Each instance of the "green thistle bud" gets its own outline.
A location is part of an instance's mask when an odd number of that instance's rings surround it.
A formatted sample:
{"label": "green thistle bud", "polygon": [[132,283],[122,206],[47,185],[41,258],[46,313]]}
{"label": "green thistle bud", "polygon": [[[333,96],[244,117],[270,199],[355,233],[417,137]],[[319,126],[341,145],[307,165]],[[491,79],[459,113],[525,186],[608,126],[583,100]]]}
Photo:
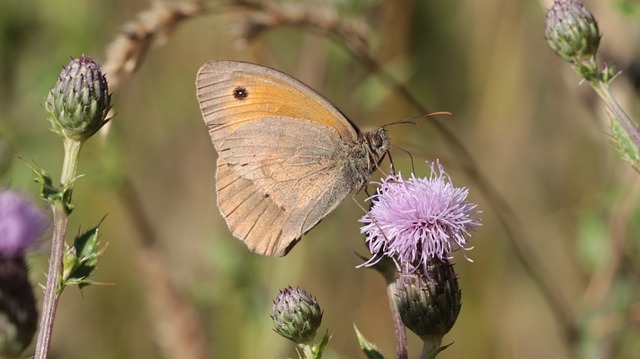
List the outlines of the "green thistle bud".
{"label": "green thistle bud", "polygon": [[72,59],[68,65],[63,68],[54,87],[50,91],[45,102],[45,106],[50,115],[53,130],[61,136],[75,140],[84,141],[94,134],[108,121],[106,117],[110,107],[110,99],[106,77],[101,73],[99,65],[90,58],[83,55],[78,59]]}
{"label": "green thistle bud", "polygon": [[578,2],[570,0],[566,1],[556,1],[548,11],[546,17],[546,37],[549,44],[555,53],[564,59],[574,64],[578,65],[585,61],[590,61],[595,55],[598,49],[600,38],[600,34],[597,23],[593,16],[583,5]]}
{"label": "green thistle bud", "polygon": [[453,266],[446,259],[430,258],[427,264],[427,275],[418,272],[399,274],[397,278],[397,290],[396,303],[404,325],[425,341],[433,341],[439,344],[442,338],[453,326],[459,313],[461,305],[461,294]]}
{"label": "green thistle bud", "polygon": [[323,313],[316,299],[303,289],[288,287],[280,292],[274,301],[272,318],[276,332],[282,336],[298,344],[307,343],[313,340],[316,334],[317,329],[320,327]]}
{"label": "green thistle bud", "polygon": [[8,358],[17,357],[30,343],[37,328],[37,316],[36,303],[32,287],[28,280],[28,269],[23,257],[4,257],[0,255],[0,358]]}

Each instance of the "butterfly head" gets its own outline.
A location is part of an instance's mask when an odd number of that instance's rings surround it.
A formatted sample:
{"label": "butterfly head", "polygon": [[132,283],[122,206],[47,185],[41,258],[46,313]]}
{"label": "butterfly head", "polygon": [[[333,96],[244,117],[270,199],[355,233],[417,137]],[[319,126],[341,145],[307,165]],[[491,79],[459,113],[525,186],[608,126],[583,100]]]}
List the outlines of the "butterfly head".
{"label": "butterfly head", "polygon": [[378,130],[363,132],[367,161],[367,176],[373,172],[378,166],[388,151],[390,143],[388,131],[383,127],[376,129]]}

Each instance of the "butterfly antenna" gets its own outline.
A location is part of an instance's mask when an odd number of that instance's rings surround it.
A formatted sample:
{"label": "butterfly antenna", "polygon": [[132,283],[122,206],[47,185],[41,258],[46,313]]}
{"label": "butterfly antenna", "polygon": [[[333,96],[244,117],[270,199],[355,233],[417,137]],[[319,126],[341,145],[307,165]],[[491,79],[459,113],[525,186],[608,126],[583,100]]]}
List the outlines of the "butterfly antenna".
{"label": "butterfly antenna", "polygon": [[388,126],[400,124],[412,124],[417,126],[421,125],[414,120],[439,115],[447,115],[451,116],[454,115],[450,112],[442,111],[440,112],[435,112],[427,114],[420,115],[407,119],[396,121],[386,124],[382,126],[383,128]]}
{"label": "butterfly antenna", "polygon": [[406,119],[408,120],[402,120],[396,121],[382,125],[382,126],[380,127],[385,128],[389,126],[401,124],[411,124],[417,126],[419,126],[419,124],[411,119]]}

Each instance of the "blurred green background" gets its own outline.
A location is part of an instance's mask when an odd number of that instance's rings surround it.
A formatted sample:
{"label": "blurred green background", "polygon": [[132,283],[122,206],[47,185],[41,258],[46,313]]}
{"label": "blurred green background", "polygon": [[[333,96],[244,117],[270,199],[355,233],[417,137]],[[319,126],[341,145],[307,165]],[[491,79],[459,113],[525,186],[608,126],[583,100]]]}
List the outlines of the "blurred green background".
{"label": "blurred green background", "polygon": [[[428,173],[423,161],[440,159],[456,185],[470,188],[470,200],[479,204],[483,224],[472,238],[471,264],[456,252],[455,261],[463,296],[461,315],[443,343],[455,342],[439,358],[631,358],[640,355],[638,332],[640,321],[638,247],[640,182],[636,173],[620,159],[610,142],[607,115],[593,93],[548,46],[544,37],[545,9],[551,2],[492,0],[478,1],[336,0],[328,1],[273,3],[324,9],[368,23],[367,39],[378,62],[398,79],[431,111],[451,111],[454,116],[419,120],[421,127],[391,126],[392,143],[412,151],[418,174]],[[202,64],[215,58],[253,61],[285,71],[319,90],[363,129],[421,114],[333,40],[303,27],[269,28],[243,47],[236,34],[252,12],[224,2],[208,2],[205,13],[180,22],[173,32],[152,44],[136,72],[123,77],[113,92],[114,116],[108,131],[91,139],[83,149],[74,198],[77,208],[70,220],[70,234],[95,225],[107,214],[100,233],[109,247],[92,279],[111,285],[67,289],[62,297],[53,337],[52,358],[154,358],[167,357],[168,338],[180,337],[170,315],[182,313],[160,304],[165,279],[175,286],[167,297],[183,298],[203,331],[209,358],[270,358],[297,357],[292,345],[271,330],[271,305],[280,288],[296,284],[315,295],[324,310],[323,330],[333,335],[325,358],[362,358],[353,329],[353,323],[391,359],[395,356],[394,334],[382,277],[370,269],[356,269],[366,251],[357,220],[363,213],[350,198],[305,237],[286,258],[266,258],[251,253],[229,233],[215,205],[214,180],[216,154],[201,117],[195,95],[195,73]],[[19,188],[37,198],[38,189],[25,162],[35,162],[58,178],[62,160],[62,141],[50,131],[42,103],[63,65],[84,53],[105,62],[107,45],[151,3],[144,1],[104,0],[3,0],[0,4],[0,133],[11,163],[2,178],[2,187]],[[443,121],[472,154],[478,169],[509,203],[528,237],[523,238],[535,262],[544,269],[574,317],[577,333],[570,341],[541,292],[514,253],[513,246],[486,194],[461,169],[460,159],[429,122]],[[640,24],[635,3],[610,0],[585,2],[598,19],[603,37],[600,56],[623,69],[613,91],[631,114],[638,112],[632,74],[639,52]],[[44,283],[50,242],[47,238],[29,260],[34,283]],[[149,271],[148,237],[161,249],[162,268]],[[404,152],[392,150],[396,168],[407,174],[412,170]],[[421,341],[409,332],[410,358],[419,357]]]}

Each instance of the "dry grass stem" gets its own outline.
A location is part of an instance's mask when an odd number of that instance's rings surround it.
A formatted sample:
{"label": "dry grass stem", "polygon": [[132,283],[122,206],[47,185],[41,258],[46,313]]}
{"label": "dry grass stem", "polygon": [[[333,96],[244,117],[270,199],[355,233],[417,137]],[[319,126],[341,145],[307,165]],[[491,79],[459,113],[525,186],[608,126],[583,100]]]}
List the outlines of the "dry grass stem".
{"label": "dry grass stem", "polygon": [[238,39],[241,45],[251,41],[265,31],[280,27],[303,27],[325,35],[332,35],[349,42],[352,46],[367,47],[367,40],[370,36],[369,26],[360,18],[346,18],[340,15],[333,6],[315,4],[311,6],[300,3],[282,3],[276,4],[267,2],[263,3],[258,3],[243,1],[237,1],[233,4],[251,10],[241,21],[232,28],[232,32]]}
{"label": "dry grass stem", "polygon": [[157,233],[148,216],[135,189],[128,180],[120,190],[119,197],[123,207],[135,228],[141,243],[138,252],[138,267],[140,271],[146,297],[149,304],[149,313],[155,333],[154,337],[164,357],[168,359],[204,359],[208,357],[206,337],[202,329],[198,314],[172,276],[165,253],[165,249],[157,239]]}
{"label": "dry grass stem", "polygon": [[124,76],[128,75],[137,69],[143,60],[150,46],[156,44],[161,45],[165,43],[168,37],[181,22],[199,15],[202,9],[202,1],[195,1],[178,4],[171,4],[161,1],[154,1],[149,8],[139,13],[136,20],[124,25],[121,31],[107,47],[105,61],[102,68],[108,79],[110,90],[115,90]]}

